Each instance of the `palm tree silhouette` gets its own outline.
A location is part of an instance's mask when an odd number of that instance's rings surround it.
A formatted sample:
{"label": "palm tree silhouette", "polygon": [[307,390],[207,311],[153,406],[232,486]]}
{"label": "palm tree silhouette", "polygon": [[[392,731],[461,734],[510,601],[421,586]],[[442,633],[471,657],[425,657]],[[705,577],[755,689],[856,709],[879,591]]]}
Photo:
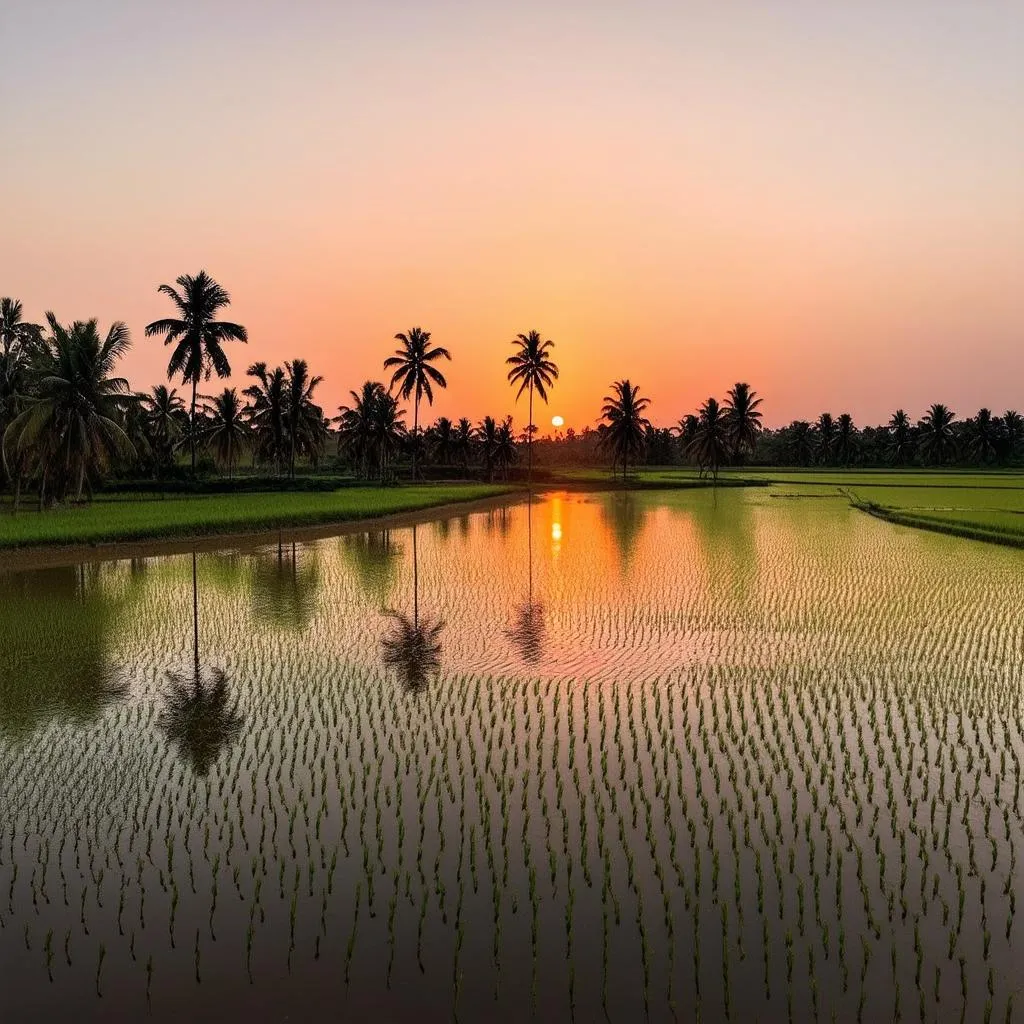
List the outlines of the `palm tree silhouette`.
{"label": "palm tree silhouette", "polygon": [[433,426],[433,455],[442,466],[449,466],[454,449],[456,437],[453,422],[447,417],[441,415]]}
{"label": "palm tree silhouette", "polygon": [[502,469],[504,478],[508,479],[508,469],[516,461],[517,455],[516,446],[512,426],[512,419],[509,415],[497,429],[495,437],[494,456],[494,463]]}
{"label": "palm tree silhouette", "polygon": [[192,428],[190,435],[191,465],[193,477],[196,470],[196,435],[195,426],[198,383],[201,377],[208,380],[214,371],[220,379],[230,376],[230,364],[222,346],[227,341],[247,342],[247,330],[239,324],[215,319],[219,311],[230,304],[230,295],[203,269],[196,275],[182,275],[175,280],[178,288],[162,283],[157,291],[170,297],[180,316],[162,319],[149,323],[145,330],[146,336],[162,335],[165,345],[175,344],[168,366],[168,380],[180,374],[184,382],[192,386],[190,421]]}
{"label": "palm tree silhouette", "polygon": [[453,446],[462,463],[463,470],[467,471],[472,452],[475,435],[474,429],[469,418],[461,417],[456,428]]}
{"label": "palm tree silhouette", "polygon": [[999,444],[1000,423],[998,419],[993,417],[991,411],[987,408],[981,408],[974,419],[968,422],[968,450],[971,455],[983,463],[990,461],[996,455]]}
{"label": "palm tree silhouette", "polygon": [[857,434],[851,415],[847,413],[842,413],[836,423],[836,429],[835,448],[837,457],[845,467],[849,465],[855,453]]}
{"label": "palm tree silhouette", "polygon": [[904,465],[912,453],[912,428],[909,416],[901,407],[895,411],[888,423],[888,429],[890,436],[889,448],[893,458],[899,465]]}
{"label": "palm tree silhouette", "polygon": [[200,664],[198,587],[197,582],[197,555],[192,552],[193,622],[193,663],[191,677],[185,672],[167,672],[168,684],[163,693],[164,705],[157,724],[197,774],[205,775],[226,747],[236,739],[244,723],[237,695],[233,700],[227,673],[220,669],[211,670],[209,683],[204,680]]}
{"label": "palm tree silhouette", "polygon": [[430,333],[414,326],[408,333],[397,333],[394,338],[402,344],[395,354],[384,362],[384,369],[395,367],[390,383],[391,391],[397,386],[404,401],[414,394],[414,420],[412,440],[412,478],[416,480],[418,435],[418,411],[421,395],[425,395],[429,405],[433,403],[432,383],[445,389],[446,381],[442,373],[430,364],[440,358],[451,360],[449,350],[431,344]]}
{"label": "palm tree silhouette", "polygon": [[711,472],[716,483],[719,467],[729,459],[728,422],[725,414],[715,398],[709,397],[699,410],[697,429],[689,445],[702,474],[707,471]]}
{"label": "palm tree silhouette", "polygon": [[611,449],[613,456],[613,473],[617,463],[621,458],[623,470],[623,481],[627,478],[628,462],[630,455],[639,455],[643,450],[646,431],[651,425],[648,419],[643,415],[650,403],[648,399],[639,395],[639,386],[632,386],[628,378],[613,382],[611,395],[605,397],[601,413],[605,428],[600,441],[602,447]]}
{"label": "palm tree silhouette", "polygon": [[432,677],[439,672],[442,647],[440,636],[445,626],[444,621],[431,615],[420,616],[418,597],[418,566],[417,527],[412,526],[413,575],[413,617],[389,609],[383,613],[393,621],[392,628],[381,638],[382,658],[385,667],[394,668],[404,688],[411,693],[420,693],[426,689]]}
{"label": "palm tree silhouette", "polygon": [[1024,418],[1016,410],[1007,410],[1002,418],[1007,441],[1007,456],[1012,459],[1018,455],[1024,435]]}
{"label": "palm tree silhouette", "polygon": [[819,417],[815,426],[817,438],[817,459],[820,464],[827,464],[831,462],[834,454],[836,439],[836,425],[831,413],[823,412]]}
{"label": "palm tree silhouette", "polygon": [[248,417],[255,433],[257,452],[260,458],[274,463],[276,474],[280,475],[285,456],[287,430],[286,425],[287,383],[284,370],[279,366],[268,372],[267,364],[263,361],[252,364],[247,370],[247,376],[254,378],[255,382],[244,389],[244,393],[249,400]]}
{"label": "palm tree silhouette", "polygon": [[40,507],[44,506],[48,482],[55,479],[55,496],[62,499],[69,486],[74,486],[80,500],[87,475],[106,469],[118,456],[134,454],[134,449],[121,424],[127,407],[135,401],[125,378],[111,376],[117,363],[131,345],[128,329],[122,322],[113,324],[104,339],[100,337],[96,320],[74,322],[69,328],[60,324],[52,313],[46,313],[51,335],[40,343],[29,370],[30,393],[24,400],[25,408],[9,425],[2,440],[6,460],[17,462],[24,456],[35,462],[40,476]]}
{"label": "palm tree silhouette", "polygon": [[788,441],[787,445],[790,456],[797,465],[806,466],[810,464],[815,454],[815,448],[814,429],[808,421],[798,420],[792,422],[788,430]]}
{"label": "palm tree silhouette", "polygon": [[737,382],[728,393],[724,406],[727,441],[736,459],[740,461],[745,453],[752,455],[756,447],[757,437],[761,430],[762,413],[758,410],[763,400],[744,382]]}
{"label": "palm tree silhouette", "polygon": [[955,446],[954,423],[954,413],[944,404],[938,403],[932,405],[918,424],[920,441],[919,446],[923,457],[928,461],[940,464],[944,463],[952,452]]}
{"label": "palm tree silhouette", "polygon": [[203,431],[208,443],[213,447],[216,457],[221,464],[227,466],[228,478],[231,479],[238,454],[246,442],[248,431],[244,416],[244,411],[235,388],[226,388],[203,410],[210,415],[210,423]]}
{"label": "palm tree silhouette", "polygon": [[370,474],[369,467],[373,458],[373,450],[378,401],[384,392],[383,384],[373,381],[366,381],[359,392],[350,390],[351,404],[339,407],[338,415],[332,421],[338,425],[338,453],[346,452],[349,458],[358,466],[361,475],[368,478]]}
{"label": "palm tree silhouette", "polygon": [[142,395],[139,400],[143,411],[143,420],[156,454],[160,467],[166,467],[171,463],[174,452],[184,432],[186,412],[184,404],[178,395],[177,390],[161,384],[153,387],[149,395]]}
{"label": "palm tree silhouette", "polygon": [[289,447],[289,476],[294,479],[297,450],[312,456],[320,449],[324,432],[322,409],[312,401],[314,392],[324,378],[318,375],[310,376],[307,362],[302,358],[285,363],[286,396],[285,401]]}
{"label": "palm tree silhouette", "polygon": [[528,481],[532,483],[532,440],[534,431],[533,410],[533,395],[535,390],[543,401],[547,403],[547,389],[552,387],[559,374],[558,366],[548,357],[554,346],[554,341],[542,339],[538,331],[532,330],[525,334],[518,334],[512,343],[517,351],[505,361],[512,367],[506,374],[510,383],[520,385],[516,395],[516,401],[526,389],[529,393],[528,460]]}
{"label": "palm tree silhouette", "polygon": [[492,481],[494,466],[496,461],[499,443],[499,427],[493,416],[485,416],[477,430],[476,434],[488,481]]}

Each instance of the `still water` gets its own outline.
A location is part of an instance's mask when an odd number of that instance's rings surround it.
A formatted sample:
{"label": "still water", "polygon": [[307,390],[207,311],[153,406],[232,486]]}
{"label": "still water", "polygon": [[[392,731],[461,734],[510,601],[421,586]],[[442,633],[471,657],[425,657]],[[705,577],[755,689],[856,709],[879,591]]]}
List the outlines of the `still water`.
{"label": "still water", "polygon": [[0,972],[4,1019],[246,1018],[537,1019],[836,1019],[1012,1017],[1024,939],[1016,914],[1020,877],[1024,553],[898,528],[851,511],[842,500],[757,491],[563,494],[400,529],[299,541],[284,536],[234,549],[0,573]]}

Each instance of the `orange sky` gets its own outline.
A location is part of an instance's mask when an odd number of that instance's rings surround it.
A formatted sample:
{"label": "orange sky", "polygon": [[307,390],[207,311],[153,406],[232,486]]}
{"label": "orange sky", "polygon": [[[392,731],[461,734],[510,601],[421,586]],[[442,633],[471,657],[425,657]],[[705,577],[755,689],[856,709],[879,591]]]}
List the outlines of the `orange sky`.
{"label": "orange sky", "polygon": [[929,401],[947,401],[959,414],[1024,405],[1024,60],[1024,8],[1018,3],[659,3],[411,3],[186,2],[167,9],[121,0],[24,2],[0,12],[0,35],[19,41],[0,66],[5,139],[0,171],[4,231],[0,241],[0,293],[22,297],[31,317],[126,319],[136,339],[125,369],[136,387],[162,380],[167,352],[141,334],[145,323],[170,312],[156,285],[204,266],[233,293],[232,316],[249,326],[251,343],[231,354],[234,367],[303,356],[327,379],[319,395],[329,412],[367,377],[381,377],[394,333],[420,323],[453,352],[448,391],[424,417],[513,411],[503,365],[515,332],[536,328],[555,341],[562,378],[540,423],[557,411],[575,428],[594,422],[610,380],[628,375],[653,399],[652,418],[667,425],[740,378],[763,394],[769,423],[849,410],[858,422],[882,420],[899,404],[918,416]]}

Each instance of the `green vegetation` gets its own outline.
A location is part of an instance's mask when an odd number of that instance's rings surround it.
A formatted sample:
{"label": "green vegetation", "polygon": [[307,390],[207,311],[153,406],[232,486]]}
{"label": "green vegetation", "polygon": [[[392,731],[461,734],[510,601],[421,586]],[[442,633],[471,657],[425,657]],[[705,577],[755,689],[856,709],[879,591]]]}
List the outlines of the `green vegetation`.
{"label": "green vegetation", "polygon": [[46,545],[81,544],[245,532],[334,523],[383,516],[494,496],[510,490],[505,486],[478,484],[430,484],[382,489],[375,487],[353,487],[329,493],[292,492],[194,496],[172,500],[143,500],[105,501],[81,508],[67,508],[42,514],[34,512],[0,516],[0,548]]}

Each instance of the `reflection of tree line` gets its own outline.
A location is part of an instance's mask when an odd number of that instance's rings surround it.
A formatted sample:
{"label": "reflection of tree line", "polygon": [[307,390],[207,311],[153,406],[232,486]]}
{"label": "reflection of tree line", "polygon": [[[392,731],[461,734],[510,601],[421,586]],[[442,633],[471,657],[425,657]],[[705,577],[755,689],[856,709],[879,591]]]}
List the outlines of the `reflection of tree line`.
{"label": "reflection of tree line", "polygon": [[[117,587],[106,584],[111,567],[99,564],[0,574],[0,735],[28,734],[53,719],[83,726],[97,719],[105,707],[127,696],[128,686],[112,665],[113,632],[139,594],[148,569],[145,559],[130,562]],[[411,692],[420,692],[441,670],[445,620],[420,608],[418,531],[412,527],[412,615],[386,606],[405,551],[387,529],[340,537],[341,550],[357,581],[388,620],[381,638],[382,662]],[[203,556],[203,576],[220,589],[247,589],[255,615],[276,625],[301,631],[314,620],[322,577],[317,548],[279,541],[275,548],[252,555],[222,554]],[[199,581],[193,556],[193,662],[190,673],[175,673],[164,692],[166,731],[198,770],[206,770],[214,758],[211,737],[229,738],[241,723],[226,674],[217,670],[204,671],[198,659],[199,617]],[[748,522],[731,504],[721,512],[698,499],[685,513],[697,529],[710,558],[729,561],[717,578],[732,578],[742,598],[754,555]],[[535,595],[533,500],[526,511],[526,598],[516,606],[504,636],[520,662],[531,666],[543,661],[547,639],[545,604]],[[620,492],[600,496],[599,513],[616,547],[621,565],[627,568],[646,524],[649,506],[642,495]],[[482,519],[485,532],[509,533],[511,516],[505,507]],[[446,542],[454,524],[464,539],[470,530],[468,515],[436,523],[436,535]]]}

